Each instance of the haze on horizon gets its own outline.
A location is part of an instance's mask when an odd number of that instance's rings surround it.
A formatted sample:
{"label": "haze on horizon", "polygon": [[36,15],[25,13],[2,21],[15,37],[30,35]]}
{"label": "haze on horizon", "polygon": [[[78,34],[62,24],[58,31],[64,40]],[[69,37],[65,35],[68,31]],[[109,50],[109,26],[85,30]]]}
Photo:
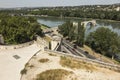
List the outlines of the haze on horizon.
{"label": "haze on horizon", "polygon": [[0,8],[7,8],[22,7],[48,7],[63,6],[73,6],[88,5],[103,4],[103,5],[105,4],[109,4],[120,3],[120,0],[0,0]]}

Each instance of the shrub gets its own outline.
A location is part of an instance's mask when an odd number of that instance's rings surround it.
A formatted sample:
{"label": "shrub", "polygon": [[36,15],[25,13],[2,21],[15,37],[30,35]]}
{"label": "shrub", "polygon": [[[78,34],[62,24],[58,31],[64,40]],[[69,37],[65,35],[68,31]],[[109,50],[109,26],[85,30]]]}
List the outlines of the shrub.
{"label": "shrub", "polygon": [[57,56],[55,54],[49,53],[50,56]]}
{"label": "shrub", "polygon": [[33,65],[28,66],[31,68],[32,68],[35,66]]}
{"label": "shrub", "polygon": [[63,67],[67,67],[75,69],[81,69],[92,70],[96,70],[96,68],[90,64],[82,61],[79,61],[79,60],[68,57],[61,56],[60,63]]}
{"label": "shrub", "polygon": [[27,63],[26,62],[25,67],[29,66],[29,63]]}
{"label": "shrub", "polygon": [[39,62],[44,63],[49,61],[49,59],[45,58],[41,59],[40,58]]}
{"label": "shrub", "polygon": [[27,69],[24,68],[21,72],[22,76],[23,75],[27,73]]}
{"label": "shrub", "polygon": [[72,72],[66,70],[60,69],[55,69],[51,70],[48,70],[41,73],[37,75],[37,76],[36,80],[64,80],[64,77],[70,75],[68,74],[72,74]]}

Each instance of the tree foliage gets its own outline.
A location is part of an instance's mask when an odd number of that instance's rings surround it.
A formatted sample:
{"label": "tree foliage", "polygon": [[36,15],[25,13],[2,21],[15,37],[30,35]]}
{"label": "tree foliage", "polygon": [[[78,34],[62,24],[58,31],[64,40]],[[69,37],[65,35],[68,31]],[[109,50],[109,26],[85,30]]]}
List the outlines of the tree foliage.
{"label": "tree foliage", "polygon": [[83,24],[81,27],[81,22],[77,23],[79,24],[75,26],[72,24],[74,23],[69,21],[64,24],[60,26],[59,27],[60,32],[59,30],[59,32],[65,37],[69,37],[67,38],[71,41],[75,40],[76,42],[76,44],[80,45],[78,46],[83,46],[84,44],[84,32],[85,32]]}
{"label": "tree foliage", "polygon": [[108,56],[112,56],[113,54],[117,53],[120,48],[120,41],[119,43],[120,39],[120,37],[116,34],[118,33],[115,33],[109,29],[107,28],[102,27],[98,28],[95,32],[90,33],[86,40],[87,40],[86,43],[88,45],[96,51]]}
{"label": "tree foliage", "polygon": [[11,10],[1,10],[0,13],[7,14],[7,13],[12,14],[19,16],[20,15],[24,15],[28,14],[29,16],[29,14],[36,15],[42,15],[42,16],[44,15],[58,17],[62,17],[60,16],[65,17],[74,17],[87,18],[102,19],[118,20],[119,22],[120,18],[120,11],[117,11],[116,8],[120,6],[116,5],[98,5],[100,6],[96,5],[87,5],[89,6],[85,5],[87,6],[75,6],[69,7],[71,6],[67,7],[53,7],[49,8],[51,7],[39,8],[35,8],[31,9],[33,8],[27,8],[29,9],[25,8],[24,10],[24,8],[20,10],[13,10],[15,9]]}
{"label": "tree foliage", "polygon": [[37,34],[38,35],[42,36],[42,31],[40,26],[37,22],[35,18],[31,17],[26,17],[16,16],[12,16],[1,14],[0,15],[0,34],[2,34],[4,38],[5,44],[15,44],[22,43],[33,40],[35,35]]}

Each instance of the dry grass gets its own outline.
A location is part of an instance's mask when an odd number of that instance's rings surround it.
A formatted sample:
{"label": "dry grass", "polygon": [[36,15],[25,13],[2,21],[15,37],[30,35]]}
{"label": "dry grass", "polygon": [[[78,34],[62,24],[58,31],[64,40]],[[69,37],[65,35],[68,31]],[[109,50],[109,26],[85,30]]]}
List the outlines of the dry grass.
{"label": "dry grass", "polygon": [[[89,47],[90,46],[84,45],[84,47],[83,48],[81,48],[82,50],[89,52],[90,55],[94,55],[96,58],[100,58],[101,57],[103,61],[108,62],[108,63],[112,63],[112,64],[115,63],[115,64],[120,64],[120,63],[114,60],[112,60],[112,59],[106,56],[104,56],[99,53],[97,53],[94,51]],[[102,57],[101,56],[102,56]]]}
{"label": "dry grass", "polygon": [[47,36],[46,36],[44,37],[43,37],[45,41],[50,42],[51,42],[51,38]]}
{"label": "dry grass", "polygon": [[32,68],[35,66],[33,65],[28,66],[31,68]]}
{"label": "dry grass", "polygon": [[56,54],[50,53],[48,54],[51,56],[58,56]]}
{"label": "dry grass", "polygon": [[63,67],[66,67],[74,69],[83,69],[90,70],[91,71],[96,70],[98,69],[94,66],[91,65],[93,64],[91,64],[77,60],[72,58],[68,57],[61,56],[60,63]]}
{"label": "dry grass", "polygon": [[29,66],[29,63],[27,63],[26,62],[25,67]]}
{"label": "dry grass", "polygon": [[41,27],[42,31],[43,30],[47,29],[47,27],[43,25]]}
{"label": "dry grass", "polygon": [[49,61],[49,59],[45,58],[41,59],[40,58],[39,62],[44,63]]}
{"label": "dry grass", "polygon": [[21,72],[21,75],[23,75],[27,73],[27,69],[23,68],[25,69],[21,70],[20,74]]}
{"label": "dry grass", "polygon": [[73,73],[71,72],[66,70],[60,69],[55,69],[51,70],[48,70],[41,73],[37,75],[37,76],[36,80],[64,80],[65,76],[67,76]]}

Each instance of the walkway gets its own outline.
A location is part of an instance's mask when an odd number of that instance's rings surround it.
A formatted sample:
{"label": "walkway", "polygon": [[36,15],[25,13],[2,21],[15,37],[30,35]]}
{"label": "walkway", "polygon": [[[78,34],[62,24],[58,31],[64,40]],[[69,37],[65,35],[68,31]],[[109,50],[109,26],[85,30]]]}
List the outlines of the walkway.
{"label": "walkway", "polygon": [[20,80],[21,74],[20,73],[22,69],[23,69],[25,65],[28,61],[36,52],[40,50],[39,47],[38,48],[36,44],[32,44],[34,45],[31,45],[27,47],[22,48],[13,50],[6,50],[0,51],[0,80]]}

